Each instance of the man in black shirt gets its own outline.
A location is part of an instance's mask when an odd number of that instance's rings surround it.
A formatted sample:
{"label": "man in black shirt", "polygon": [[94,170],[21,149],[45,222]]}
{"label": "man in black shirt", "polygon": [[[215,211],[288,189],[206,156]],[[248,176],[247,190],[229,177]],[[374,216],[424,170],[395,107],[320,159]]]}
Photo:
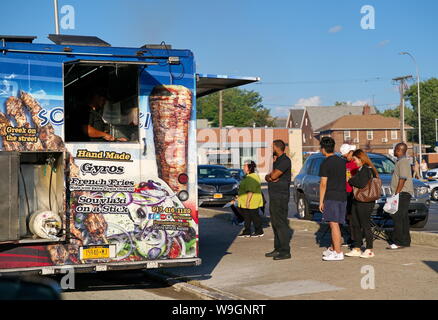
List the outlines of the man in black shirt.
{"label": "man in black shirt", "polygon": [[103,120],[103,109],[106,103],[107,99],[104,91],[100,89],[95,89],[97,90],[91,92],[87,99],[87,105],[84,107],[86,116],[81,118],[82,120],[80,124],[82,132],[87,140],[92,141],[128,141],[124,138],[117,139],[109,133],[109,124]]}
{"label": "man in black shirt", "polygon": [[264,255],[267,257],[273,257],[274,260],[291,259],[290,248],[290,242],[292,234],[289,224],[288,217],[288,205],[290,197],[291,167],[291,160],[285,153],[285,143],[281,140],[274,140],[273,145],[274,155],[276,159],[273,164],[273,170],[270,174],[266,175],[265,179],[268,183],[269,203],[271,224],[274,232],[274,250]]}
{"label": "man in black shirt", "polygon": [[346,161],[340,157],[334,154],[335,141],[329,137],[323,137],[320,143],[321,151],[326,158],[321,165],[319,174],[321,178],[320,187],[320,201],[319,208],[323,215],[323,221],[328,222],[331,229],[332,243],[332,247],[327,250],[323,253],[323,260],[328,261],[336,261],[343,260],[344,256],[341,250],[341,233],[339,224],[345,224],[345,220],[347,203],[346,180]]}

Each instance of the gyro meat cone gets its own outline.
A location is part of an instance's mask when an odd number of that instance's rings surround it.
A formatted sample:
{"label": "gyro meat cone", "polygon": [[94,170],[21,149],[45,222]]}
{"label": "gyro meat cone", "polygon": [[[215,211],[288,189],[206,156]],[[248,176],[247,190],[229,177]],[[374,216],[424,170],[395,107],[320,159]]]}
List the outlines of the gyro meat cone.
{"label": "gyro meat cone", "polygon": [[187,165],[188,127],[192,109],[192,94],[190,90],[184,86],[174,85],[162,85],[154,88],[150,95],[149,100],[153,126],[155,145],[157,163],[160,178],[164,180],[170,187],[173,191],[177,192],[187,187],[179,183],[178,176],[183,173],[186,173]]}

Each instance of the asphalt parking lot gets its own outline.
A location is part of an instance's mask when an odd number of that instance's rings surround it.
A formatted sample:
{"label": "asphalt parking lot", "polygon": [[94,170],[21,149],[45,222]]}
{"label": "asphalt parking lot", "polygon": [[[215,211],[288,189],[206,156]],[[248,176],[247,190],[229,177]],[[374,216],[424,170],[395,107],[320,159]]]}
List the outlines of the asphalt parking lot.
{"label": "asphalt parking lot", "polygon": [[200,255],[203,265],[192,268],[173,268],[165,269],[176,279],[183,278],[198,282],[202,286],[244,299],[263,300],[267,299],[308,300],[318,299],[329,300],[340,300],[401,299],[405,300],[420,299],[436,299],[438,295],[438,263],[437,258],[438,249],[433,247],[414,245],[407,249],[394,252],[385,250],[386,242],[378,239],[374,244],[376,257],[372,259],[348,258],[340,262],[326,262],[321,260],[321,253],[330,242],[330,234],[299,227],[295,224],[291,245],[292,259],[279,261],[264,257],[265,252],[272,251],[274,236],[268,223],[264,227],[265,237],[257,238],[237,238],[243,227],[230,224],[230,208],[200,208]]}

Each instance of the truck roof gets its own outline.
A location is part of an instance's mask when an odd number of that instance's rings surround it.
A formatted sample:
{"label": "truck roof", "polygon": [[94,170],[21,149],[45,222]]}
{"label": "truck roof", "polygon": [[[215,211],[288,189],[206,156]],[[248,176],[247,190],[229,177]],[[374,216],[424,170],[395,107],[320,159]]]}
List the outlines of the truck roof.
{"label": "truck roof", "polygon": [[187,49],[172,49],[171,46],[165,44],[157,45],[144,45],[140,47],[115,47],[100,38],[93,36],[52,35],[47,36],[54,43],[33,43],[37,37],[31,36],[0,35],[0,52],[21,52],[25,51],[29,53],[50,54],[77,54],[100,55],[104,56],[113,55],[122,56],[126,58],[131,57],[148,59],[152,56],[193,56],[192,52]]}
{"label": "truck roof", "polygon": [[[161,44],[147,44],[140,47],[113,47],[107,42],[95,36],[57,35],[50,34],[47,38],[54,43],[33,43],[37,36],[0,35],[0,53],[17,53],[42,55],[45,54],[53,56],[66,56],[79,59],[85,56],[92,57],[96,60],[112,60],[116,59],[121,61],[145,63],[160,60],[166,60],[172,63],[172,58],[175,59],[186,57],[193,57],[192,51],[187,49],[172,49],[171,45],[162,42]],[[248,77],[208,74],[196,74],[196,94],[198,98],[222,90],[240,86],[260,81],[260,77]]]}

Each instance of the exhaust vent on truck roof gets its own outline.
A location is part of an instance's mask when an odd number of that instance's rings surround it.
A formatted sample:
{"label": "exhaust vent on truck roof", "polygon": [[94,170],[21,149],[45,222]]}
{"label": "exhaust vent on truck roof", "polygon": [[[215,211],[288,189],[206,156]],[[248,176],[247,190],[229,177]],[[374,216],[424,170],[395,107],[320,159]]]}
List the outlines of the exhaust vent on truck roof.
{"label": "exhaust vent on truck roof", "polygon": [[32,43],[34,39],[38,38],[35,36],[22,36],[4,35],[0,35],[0,41],[11,42],[30,43]]}
{"label": "exhaust vent on truck roof", "polygon": [[97,37],[93,36],[88,36],[68,35],[64,35],[50,34],[48,37],[51,41],[58,45],[67,45],[90,46],[94,46],[109,47],[112,46],[108,43]]}

